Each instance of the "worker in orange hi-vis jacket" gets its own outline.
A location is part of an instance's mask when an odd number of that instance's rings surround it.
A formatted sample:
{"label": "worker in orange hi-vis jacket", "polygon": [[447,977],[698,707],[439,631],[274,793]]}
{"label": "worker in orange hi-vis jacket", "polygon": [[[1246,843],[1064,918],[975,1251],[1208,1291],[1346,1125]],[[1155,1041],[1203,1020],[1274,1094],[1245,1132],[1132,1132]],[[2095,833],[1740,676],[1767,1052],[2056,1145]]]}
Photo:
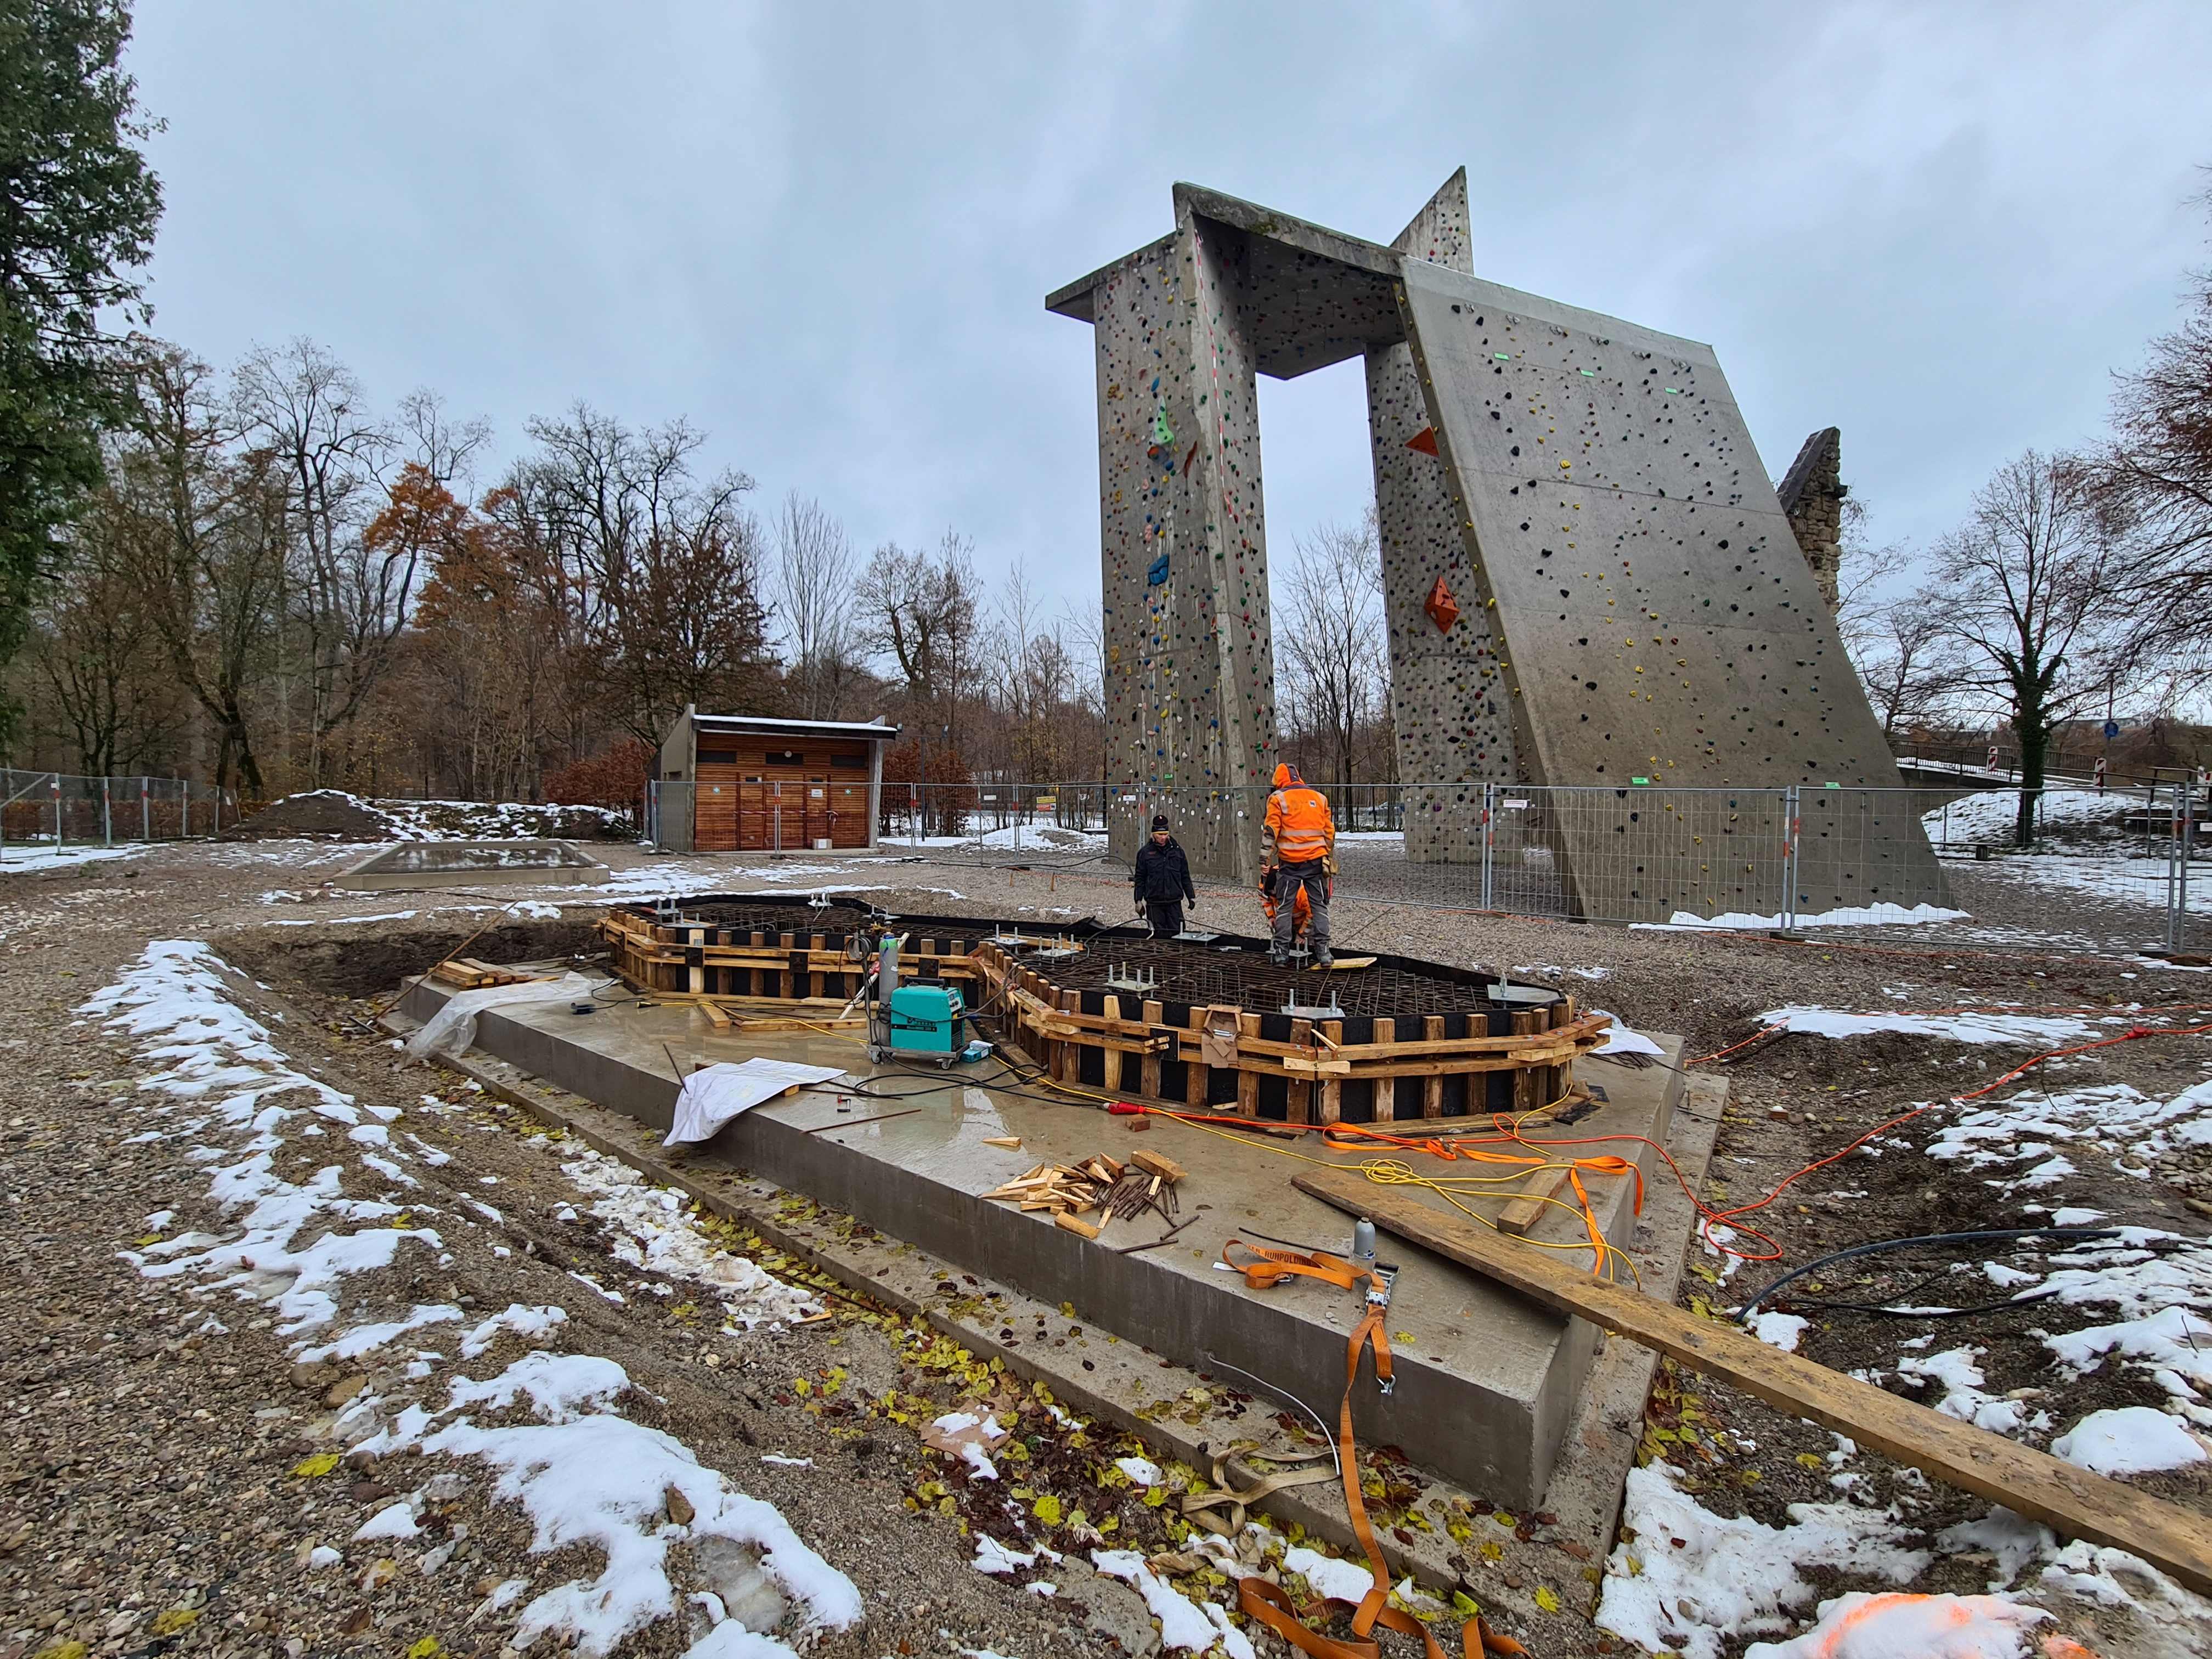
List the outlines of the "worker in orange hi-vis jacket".
{"label": "worker in orange hi-vis jacket", "polygon": [[1310,911],[1308,938],[1314,967],[1325,969],[1332,965],[1328,912],[1334,866],[1335,828],[1328,802],[1317,791],[1305,786],[1296,768],[1286,763],[1276,766],[1262,825],[1262,881],[1270,887],[1278,907],[1273,926],[1270,959],[1279,966],[1287,963],[1296,924],[1297,896],[1303,888]]}

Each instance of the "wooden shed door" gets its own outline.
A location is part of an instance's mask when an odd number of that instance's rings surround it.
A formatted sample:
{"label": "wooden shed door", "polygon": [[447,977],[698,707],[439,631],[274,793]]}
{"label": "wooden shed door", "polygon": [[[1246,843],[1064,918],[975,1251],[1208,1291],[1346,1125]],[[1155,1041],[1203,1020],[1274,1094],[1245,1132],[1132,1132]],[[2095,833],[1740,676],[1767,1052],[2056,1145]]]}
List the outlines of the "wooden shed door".
{"label": "wooden shed door", "polygon": [[868,807],[869,793],[868,784],[840,778],[829,786],[830,805],[829,836],[836,848],[866,848],[869,840]]}

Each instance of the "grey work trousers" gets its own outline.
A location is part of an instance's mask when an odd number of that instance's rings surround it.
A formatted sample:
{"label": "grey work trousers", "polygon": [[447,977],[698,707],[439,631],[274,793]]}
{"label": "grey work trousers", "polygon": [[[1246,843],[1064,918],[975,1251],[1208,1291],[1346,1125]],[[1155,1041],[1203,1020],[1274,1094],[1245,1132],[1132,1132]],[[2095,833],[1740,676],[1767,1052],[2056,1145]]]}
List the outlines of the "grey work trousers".
{"label": "grey work trousers", "polygon": [[1322,860],[1278,866],[1274,879],[1274,896],[1278,907],[1273,925],[1273,941],[1275,950],[1287,952],[1295,939],[1295,898],[1302,884],[1307,895],[1310,915],[1307,944],[1315,955],[1327,953],[1330,946],[1328,879]]}

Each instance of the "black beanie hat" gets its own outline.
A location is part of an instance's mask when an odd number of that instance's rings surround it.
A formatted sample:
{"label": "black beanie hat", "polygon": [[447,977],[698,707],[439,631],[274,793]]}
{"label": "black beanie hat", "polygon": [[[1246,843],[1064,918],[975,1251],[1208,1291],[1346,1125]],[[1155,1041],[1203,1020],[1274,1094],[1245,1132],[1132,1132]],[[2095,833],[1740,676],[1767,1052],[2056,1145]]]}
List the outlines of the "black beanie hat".
{"label": "black beanie hat", "polygon": [[1165,815],[1158,815],[1152,820],[1151,830],[1155,832],[1170,830],[1170,825]]}

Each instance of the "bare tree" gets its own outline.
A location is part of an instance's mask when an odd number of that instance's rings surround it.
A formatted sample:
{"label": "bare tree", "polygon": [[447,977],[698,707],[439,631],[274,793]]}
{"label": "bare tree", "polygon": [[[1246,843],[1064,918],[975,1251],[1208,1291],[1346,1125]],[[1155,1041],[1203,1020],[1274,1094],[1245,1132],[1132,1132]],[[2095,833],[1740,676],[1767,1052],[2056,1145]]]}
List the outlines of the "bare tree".
{"label": "bare tree", "polygon": [[2029,451],[2003,467],[1976,494],[1968,521],[1941,543],[1936,559],[1940,597],[1930,595],[1948,633],[1966,653],[1966,684],[1978,688],[2002,708],[2017,738],[2021,755],[2021,789],[2014,840],[2023,847],[2032,840],[2036,800],[2044,783],[2051,733],[2059,725],[2104,701],[2124,659],[2131,602],[2115,581],[2115,547],[2082,469],[2070,459]]}
{"label": "bare tree", "polygon": [[112,489],[95,494],[73,526],[70,578],[52,588],[37,621],[32,659],[49,700],[73,742],[78,763],[87,773],[106,776],[136,765],[178,732],[183,724],[165,653],[149,611],[148,596],[134,574],[127,550],[128,518]]}
{"label": "bare tree", "polygon": [[1382,623],[1376,520],[1372,508],[1359,526],[1327,525],[1296,542],[1284,593],[1275,605],[1276,658],[1288,692],[1291,731],[1307,743],[1322,746],[1329,757],[1329,781],[1340,785],[1353,781],[1359,738],[1387,708],[1387,645]]}
{"label": "bare tree", "polygon": [[866,678],[858,652],[854,613],[854,556],[842,526],[815,500],[788,494],[775,520],[777,547],[776,596],[787,653],[787,680],[802,718],[837,719],[846,716],[846,698]]}
{"label": "bare tree", "polygon": [[256,347],[233,376],[233,394],[240,430],[249,446],[266,452],[272,468],[286,481],[285,528],[291,548],[284,604],[289,629],[298,639],[296,660],[279,663],[279,684],[289,731],[295,722],[289,705],[295,675],[305,693],[306,773],[318,787],[328,777],[330,735],[358,708],[360,676],[349,665],[359,642],[395,631],[404,610],[381,604],[368,571],[379,562],[362,547],[362,532],[375,507],[375,474],[394,443],[391,434],[368,410],[360,386],[349,370],[316,342],[299,337],[280,349]]}
{"label": "bare tree", "polygon": [[[688,703],[763,713],[780,692],[767,647],[760,526],[740,504],[753,479],[733,469],[700,479],[694,465],[705,437],[682,420],[636,431],[580,404],[564,419],[529,423],[539,452],[516,469],[504,495],[522,544],[542,548],[562,613],[572,616],[597,667],[624,731],[657,744],[669,720]],[[580,755],[588,748],[580,720],[570,746]]]}
{"label": "bare tree", "polygon": [[1944,617],[1944,607],[1925,587],[1909,589],[1905,584],[1924,574],[1921,556],[1904,544],[1872,545],[1865,538],[1866,507],[1856,495],[1845,498],[1839,572],[1838,628],[1848,655],[1891,745],[1935,720],[1961,684],[1963,666],[1955,638]]}
{"label": "bare tree", "polygon": [[[2136,646],[2150,659],[2172,667],[2185,687],[2212,680],[2212,270],[2196,272],[2181,326],[2154,341],[2142,369],[2119,379],[2113,402],[2114,437],[2088,459],[2100,503],[2126,540],[2128,555],[2119,574],[2136,605]],[[2212,208],[2212,191],[2199,199]]]}
{"label": "bare tree", "polygon": [[975,666],[978,627],[977,584],[967,541],[948,530],[934,555],[886,544],[876,550],[857,589],[862,644],[891,659],[920,716],[946,726],[956,747],[960,735],[957,708],[967,677]]}
{"label": "bare tree", "polygon": [[245,793],[258,796],[265,787],[246,713],[250,695],[268,662],[281,618],[288,541],[289,483],[265,450],[236,455],[229,447],[234,435],[207,366],[179,349],[148,343],[137,366],[137,409],[133,428],[111,473],[118,514],[118,549],[179,683],[201,707],[217,733],[216,784],[224,787],[234,771]]}

